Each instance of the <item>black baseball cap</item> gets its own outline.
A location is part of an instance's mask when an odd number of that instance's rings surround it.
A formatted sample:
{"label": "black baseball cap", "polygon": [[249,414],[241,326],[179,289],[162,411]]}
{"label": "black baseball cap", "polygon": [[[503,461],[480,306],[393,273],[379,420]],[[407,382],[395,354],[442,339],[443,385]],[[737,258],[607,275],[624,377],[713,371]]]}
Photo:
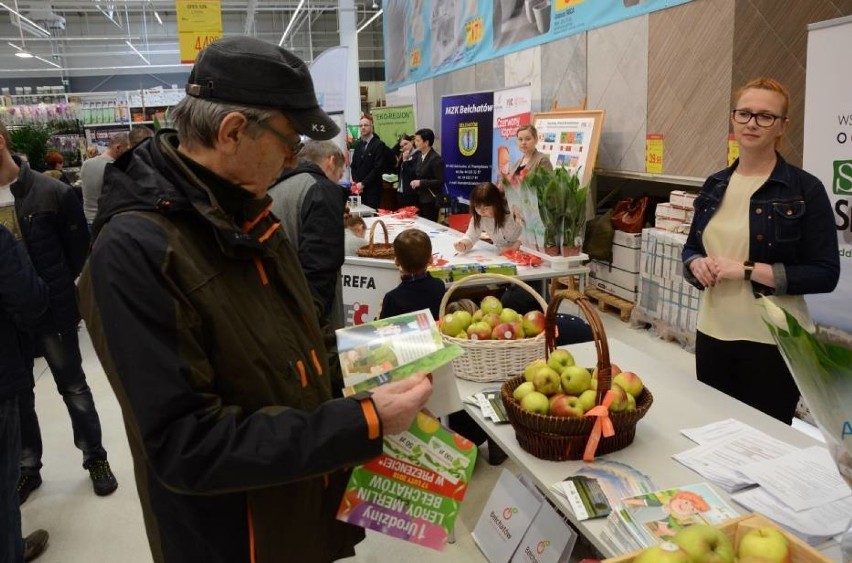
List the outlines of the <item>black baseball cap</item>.
{"label": "black baseball cap", "polygon": [[241,36],[231,36],[215,41],[198,53],[186,87],[186,93],[193,97],[245,105],[278,109],[287,116],[299,133],[316,140],[328,140],[334,138],[341,130],[319,106],[308,67],[301,59],[281,47],[251,37]]}

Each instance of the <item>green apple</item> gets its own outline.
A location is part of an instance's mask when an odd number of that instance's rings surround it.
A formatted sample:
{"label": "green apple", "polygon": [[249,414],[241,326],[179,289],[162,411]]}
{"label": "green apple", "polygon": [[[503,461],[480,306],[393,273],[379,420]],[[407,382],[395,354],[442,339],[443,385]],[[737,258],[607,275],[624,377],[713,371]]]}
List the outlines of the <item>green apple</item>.
{"label": "green apple", "polygon": [[465,317],[459,312],[457,313],[451,313],[444,316],[441,321],[441,333],[451,336],[454,336],[460,332],[465,331],[470,323],[465,324]]}
{"label": "green apple", "polygon": [[499,315],[503,309],[502,305],[500,301],[497,297],[493,296],[486,296],[482,301],[480,305],[481,310],[486,314],[495,314]]}
{"label": "green apple", "polygon": [[692,560],[687,552],[677,545],[670,542],[664,542],[660,544],[653,546],[642,551],[637,557],[633,559],[633,563],[691,563]]}
{"label": "green apple", "polygon": [[516,401],[520,402],[525,396],[531,392],[535,391],[535,386],[531,381],[527,381],[518,386],[513,392],[513,397]]}
{"label": "green apple", "polygon": [[593,376],[590,383],[590,389],[596,391],[598,387],[598,380],[593,374]]}
{"label": "green apple", "polygon": [[525,381],[529,382],[533,380],[532,379],[535,373],[539,369],[543,367],[548,367],[547,362],[543,359],[538,359],[530,363],[525,369],[523,373]]}
{"label": "green apple", "polygon": [[456,335],[455,334],[455,338],[464,339],[468,339],[468,336],[466,331],[463,331]]}
{"label": "green apple", "polygon": [[522,319],[522,323],[525,335],[527,338],[536,336],[545,331],[545,323],[546,317],[540,310],[534,310],[525,314]]}
{"label": "green apple", "polygon": [[578,398],[583,408],[584,412],[587,412],[593,408],[596,404],[596,394],[597,394],[595,390],[589,389],[580,394]]}
{"label": "green apple", "polygon": [[582,417],[585,412],[578,398],[574,396],[559,394],[550,399],[550,414],[554,416],[563,417]]}
{"label": "green apple", "polygon": [[472,316],[472,322],[477,322],[482,321],[485,313],[480,309],[478,309]]}
{"label": "green apple", "polygon": [[453,314],[463,323],[465,330],[472,322],[472,315],[468,311],[462,310],[457,311]]}
{"label": "green apple", "polygon": [[618,374],[613,377],[612,381],[623,388],[634,397],[638,397],[642,392],[644,388],[642,380],[635,373],[628,371],[618,373]]}
{"label": "green apple", "polygon": [[560,373],[564,368],[575,365],[574,358],[569,351],[562,349],[556,349],[549,355],[548,364],[551,368]]}
{"label": "green apple", "polygon": [[549,399],[543,394],[536,391],[532,391],[523,397],[521,401],[521,408],[529,412],[546,415],[549,411]]}
{"label": "green apple", "polygon": [[561,387],[560,382],[560,377],[558,373],[549,367],[543,367],[536,371],[533,377],[533,382],[537,391],[545,395],[552,395],[558,393]]}
{"label": "green apple", "polygon": [[574,365],[567,367],[562,370],[560,376],[562,391],[567,394],[577,396],[590,388],[591,380],[591,373],[584,367]]}
{"label": "green apple", "polygon": [[734,548],[729,538],[720,529],[704,524],[695,524],[682,529],[671,541],[686,551],[695,563],[733,563],[735,559]]}
{"label": "green apple", "polygon": [[609,407],[610,412],[621,412],[626,410],[628,405],[628,398],[629,394],[621,387],[614,383],[610,389],[616,394],[616,398],[612,402]]}
{"label": "green apple", "polygon": [[737,551],[737,554],[740,559],[751,556],[758,556],[768,563],[789,563],[791,560],[791,554],[788,540],[781,531],[771,527],[765,527],[750,531],[741,538]]}
{"label": "green apple", "polygon": [[517,321],[521,321],[521,316],[514,310],[510,308],[504,308],[500,313],[500,318],[501,322],[512,323]]}
{"label": "green apple", "polygon": [[492,331],[492,327],[487,323],[483,321],[473,322],[466,330],[469,340],[490,340]]}
{"label": "green apple", "polygon": [[627,407],[625,408],[625,412],[632,412],[636,410],[637,408],[636,404],[636,400],[634,396],[628,393],[627,396]]}

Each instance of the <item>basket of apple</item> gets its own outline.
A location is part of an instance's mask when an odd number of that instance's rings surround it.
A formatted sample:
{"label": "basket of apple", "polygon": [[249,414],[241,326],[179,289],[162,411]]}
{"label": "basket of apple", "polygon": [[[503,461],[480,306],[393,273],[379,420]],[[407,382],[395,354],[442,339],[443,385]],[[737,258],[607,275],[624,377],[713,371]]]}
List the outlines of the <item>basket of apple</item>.
{"label": "basket of apple", "polygon": [[[457,377],[478,382],[504,381],[512,376],[521,374],[529,363],[545,355],[545,312],[548,305],[534,289],[520,280],[505,275],[485,273],[468,276],[456,282],[447,289],[440,305],[439,313],[442,336],[444,342],[458,344],[466,353],[453,360],[453,368]],[[500,299],[494,296],[488,296],[482,299],[479,309],[472,314],[466,311],[445,314],[446,308],[454,291],[466,286],[483,284],[491,282],[508,283],[524,288],[539,304],[542,310],[534,310],[522,316],[512,309],[503,308]]]}
{"label": "basket of apple", "polygon": [[701,563],[711,561],[721,563],[827,563],[831,561],[802,540],[778,527],[764,516],[755,513],[726,521],[714,526],[703,524],[695,524],[682,529],[670,540],[643,550],[604,560],[604,563]]}
{"label": "basket of apple", "polygon": [[[653,396],[637,374],[623,370],[610,362],[609,351],[603,324],[587,299],[574,289],[555,293],[546,313],[546,356],[528,364],[522,375],[510,379],[502,385],[501,397],[521,448],[538,457],[552,461],[578,460],[588,456],[587,446],[597,420],[609,417],[615,434],[596,436],[598,443],[592,446],[592,454],[604,454],[623,449],[633,441],[637,424],[653,403]],[[577,304],[590,325],[597,353],[597,365],[591,369],[576,365],[573,357],[567,350],[555,348],[555,316],[563,299],[569,299]]]}

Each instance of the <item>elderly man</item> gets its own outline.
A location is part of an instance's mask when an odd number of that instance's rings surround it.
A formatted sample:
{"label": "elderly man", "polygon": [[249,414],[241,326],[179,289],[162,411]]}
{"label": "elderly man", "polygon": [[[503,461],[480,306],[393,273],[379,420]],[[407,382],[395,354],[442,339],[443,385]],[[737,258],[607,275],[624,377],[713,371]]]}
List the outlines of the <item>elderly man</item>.
{"label": "elderly man", "polygon": [[209,45],[198,55],[186,88],[188,96],[171,112],[177,131],[164,130],[106,171],[107,191],[94,227],[95,243],[80,285],[84,313],[97,352],[122,407],[151,550],[155,562],[266,563],[285,561],[328,561],[352,555],[364,532],[334,519],[348,476],[344,469],[379,455],[383,436],[405,430],[432,391],[424,374],[378,388],[370,395],[333,399],[318,315],[296,253],[269,209],[271,201],[266,192],[296,155],[301,133],[325,140],[339,133],[335,123],[319,108],[307,66],[288,51],[253,38],[227,37]]}
{"label": "elderly man", "polygon": [[108,147],[104,153],[84,161],[80,171],[80,177],[82,185],[83,199],[83,206],[86,219],[89,225],[93,223],[98,210],[98,201],[103,189],[104,172],[107,165],[115,161],[131,147],[128,133],[117,133],[111,137]]}

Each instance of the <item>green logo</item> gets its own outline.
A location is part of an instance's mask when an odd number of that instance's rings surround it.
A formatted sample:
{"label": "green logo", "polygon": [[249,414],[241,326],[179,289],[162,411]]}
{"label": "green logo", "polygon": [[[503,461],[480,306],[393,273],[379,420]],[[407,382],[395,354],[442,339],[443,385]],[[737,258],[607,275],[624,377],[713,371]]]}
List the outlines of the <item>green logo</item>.
{"label": "green logo", "polygon": [[852,195],[852,160],[844,160],[842,161],[834,161],[833,165],[834,171],[832,186],[833,193],[839,195]]}

